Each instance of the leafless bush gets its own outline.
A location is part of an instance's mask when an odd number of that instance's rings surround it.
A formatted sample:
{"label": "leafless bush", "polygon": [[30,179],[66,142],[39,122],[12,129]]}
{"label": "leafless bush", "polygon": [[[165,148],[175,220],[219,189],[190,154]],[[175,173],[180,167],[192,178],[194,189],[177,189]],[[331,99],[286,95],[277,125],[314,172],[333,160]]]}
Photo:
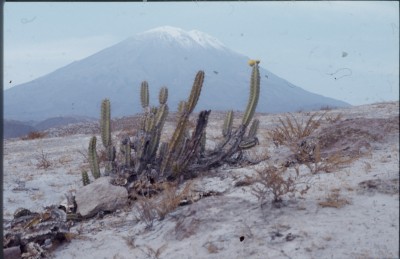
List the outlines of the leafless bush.
{"label": "leafless bush", "polygon": [[83,149],[81,150],[77,150],[78,153],[82,155],[83,159],[84,164],[85,163],[88,163],[89,162],[88,157],[88,153],[87,149]]}
{"label": "leafless bush", "polygon": [[288,173],[286,167],[282,167],[278,168],[274,166],[263,166],[260,168],[256,169],[257,176],[253,179],[256,184],[252,189],[252,194],[257,197],[262,207],[269,194],[272,194],[273,198],[273,203],[277,204],[281,202],[284,195],[288,194],[293,196],[297,193],[303,195],[307,193],[311,186],[309,180],[300,181],[301,176],[298,168],[296,168],[294,175]]}
{"label": "leafless bush", "polygon": [[211,242],[208,242],[204,244],[203,247],[205,247],[210,254],[215,254],[219,252],[220,248],[218,248],[215,244]]}
{"label": "leafless bush", "polygon": [[36,165],[37,168],[40,169],[45,169],[49,168],[52,164],[49,159],[47,154],[44,153],[42,149],[41,152],[41,153],[36,156],[36,158],[38,162]]}
{"label": "leafless bush", "polygon": [[153,225],[155,219],[163,220],[167,214],[176,209],[180,205],[181,201],[187,198],[190,190],[191,182],[187,182],[181,191],[179,191],[176,183],[165,183],[162,188],[162,192],[158,196],[152,197],[144,197],[137,195],[137,210],[139,214],[138,219],[146,224],[146,229],[151,229]]}
{"label": "leafless bush", "polygon": [[171,184],[166,186],[163,191],[159,196],[160,196],[155,208],[155,210],[156,210],[160,220],[164,219],[167,214],[174,210],[178,207],[182,200],[186,199],[188,197],[191,185],[191,182],[187,182],[184,188],[179,192],[176,184]]}
{"label": "leafless bush", "polygon": [[34,131],[30,132],[25,136],[20,138],[23,140],[27,140],[40,139],[46,137],[47,134],[43,132]]}
{"label": "leafless bush", "polygon": [[145,223],[146,227],[145,228],[150,230],[153,226],[154,221],[157,217],[156,205],[155,204],[153,199],[142,197],[137,200],[136,205],[138,213],[138,220],[139,220]]}
{"label": "leafless bush", "polygon": [[177,221],[174,229],[175,237],[176,239],[180,241],[186,238],[188,238],[194,235],[198,229],[201,223],[199,219],[191,217],[190,218],[184,217],[186,218],[181,218]]}
{"label": "leafless bush", "polygon": [[276,146],[283,145],[292,146],[302,139],[309,136],[316,130],[319,128],[321,120],[324,117],[325,113],[324,113],[318,117],[318,112],[310,115],[306,122],[298,121],[292,114],[291,117],[287,116],[283,119],[279,118],[280,125],[271,131],[267,133],[269,137],[273,140],[273,142]]}
{"label": "leafless bush", "polygon": [[324,172],[328,173],[336,171],[344,166],[349,164],[354,161],[357,157],[350,157],[344,156],[339,152],[327,155],[324,159],[321,155],[319,145],[317,144],[315,149],[313,151],[313,155],[312,153],[313,160],[312,162],[306,161],[304,163],[309,169],[313,174],[319,173],[320,172]]}
{"label": "leafless bush", "polygon": [[147,258],[158,259],[159,259],[162,252],[167,248],[167,244],[164,244],[156,250],[147,245],[144,245],[146,249],[146,251],[140,248],[139,249],[147,255]]}
{"label": "leafless bush", "polygon": [[[304,164],[309,168],[312,173],[325,172],[331,172],[341,168],[341,167],[350,163],[359,157],[350,157],[343,155],[341,151],[332,152],[332,151],[327,152],[325,150],[323,155],[321,155],[321,136],[315,136],[314,132],[320,127],[321,121],[324,117],[329,123],[335,123],[341,119],[341,114],[334,116],[327,116],[325,113],[318,115],[318,113],[312,113],[305,122],[300,122],[294,117],[290,118],[288,115],[283,119],[279,118],[280,124],[275,129],[268,133],[268,135],[273,141],[276,146],[285,145],[291,150],[294,155],[294,161],[289,162]],[[322,144],[327,143],[326,134],[322,136]],[[331,141],[335,141],[333,138]]]}
{"label": "leafless bush", "polygon": [[325,115],[325,120],[329,123],[335,123],[341,120],[342,118],[342,114],[340,113],[335,116],[331,115],[326,114],[328,115]]}

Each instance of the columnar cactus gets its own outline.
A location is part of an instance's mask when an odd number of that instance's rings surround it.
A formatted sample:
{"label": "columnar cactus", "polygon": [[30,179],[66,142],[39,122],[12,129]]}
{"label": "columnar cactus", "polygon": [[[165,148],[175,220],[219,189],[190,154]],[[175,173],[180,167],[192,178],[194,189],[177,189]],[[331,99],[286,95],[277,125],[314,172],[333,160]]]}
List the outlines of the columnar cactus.
{"label": "columnar cactus", "polygon": [[82,173],[82,181],[84,186],[88,185],[89,183],[90,185],[90,182],[88,174],[86,170],[82,170],[81,175]]}
{"label": "columnar cactus", "polygon": [[147,81],[143,81],[141,85],[141,93],[140,91],[141,103],[142,107],[145,108],[149,106],[149,89]]}
{"label": "columnar cactus", "polygon": [[[132,181],[143,175],[154,179],[175,179],[179,177],[193,177],[199,171],[208,170],[226,163],[234,164],[240,159],[242,150],[252,147],[258,143],[256,133],[260,122],[254,119],[245,137],[246,130],[253,118],[259,97],[260,88],[259,61],[252,61],[248,63],[252,66],[249,100],[241,124],[234,130],[233,125],[233,111],[227,112],[222,131],[223,141],[212,150],[206,150],[206,128],[210,111],[201,111],[198,116],[196,126],[189,135],[189,118],[196,106],[200,96],[205,75],[203,71],[197,72],[188,100],[180,102],[177,115],[178,121],[175,129],[169,141],[160,144],[161,135],[169,109],[167,105],[168,90],[165,86],[161,88],[159,94],[159,107],[149,107],[149,87],[147,82],[143,81],[141,85],[140,98],[143,114],[140,127],[133,138],[126,137],[120,144],[120,149],[123,154],[121,165],[115,159],[115,148],[112,144],[111,138],[110,113],[110,103],[108,99],[102,101],[101,116],[101,135],[107,158],[105,174],[115,172],[120,176],[130,174],[126,179]],[[100,177],[99,165],[96,150],[96,137],[92,137],[89,146],[89,157],[90,167],[94,178]],[[82,171],[82,177],[84,184],[88,184],[88,178]],[[118,174],[119,170],[123,170],[124,174]],[[159,173],[155,178],[154,172]]]}
{"label": "columnar cactus", "polygon": [[[169,147],[168,151],[167,156],[164,160],[161,166],[161,173],[164,174],[165,170],[171,166],[171,160],[177,160],[180,154],[183,149],[185,141],[183,141],[189,117],[196,105],[200,96],[201,90],[203,84],[204,78],[204,71],[199,71],[196,75],[189,98],[184,108],[185,108],[180,114],[179,120],[172,137],[169,143]],[[183,170],[185,168],[181,168],[176,164],[174,169],[179,168],[179,170]]]}
{"label": "columnar cactus", "polygon": [[227,138],[228,137],[230,136],[232,131],[233,117],[233,112],[231,109],[226,115],[224,122],[222,131],[223,137]]}
{"label": "columnar cactus", "polygon": [[252,66],[252,71],[250,83],[250,92],[249,99],[246,110],[243,117],[242,124],[246,126],[249,124],[255,112],[256,107],[258,102],[260,90],[260,78],[258,64],[261,62],[257,60],[258,61],[249,61],[250,66]]}
{"label": "columnar cactus", "polygon": [[252,122],[252,123],[248,132],[247,138],[252,138],[256,137],[256,136],[259,126],[260,121],[258,119],[254,119]]}
{"label": "columnar cactus", "polygon": [[111,112],[110,103],[109,99],[105,99],[102,101],[101,108],[101,117],[100,121],[101,133],[102,142],[105,149],[106,155],[106,160],[105,165],[106,163],[104,174],[108,175],[113,172],[113,164],[115,157],[115,148],[112,144],[111,137]]}
{"label": "columnar cactus", "polygon": [[187,109],[189,114],[192,113],[195,107],[196,106],[201,93],[201,91],[204,79],[204,71],[199,71],[196,76],[195,79],[189,98],[187,102]]}
{"label": "columnar cactus", "polygon": [[183,100],[179,102],[178,107],[178,111],[179,113],[183,113],[185,109],[186,105],[186,101],[183,101]]}
{"label": "columnar cactus", "polygon": [[100,177],[100,172],[98,158],[96,148],[96,137],[94,136],[90,139],[88,151],[88,156],[91,172],[94,178],[96,179]]}
{"label": "columnar cactus", "polygon": [[130,139],[128,136],[126,139],[122,141],[122,143],[121,150],[124,156],[124,166],[126,167],[130,167],[131,165],[131,144]]}
{"label": "columnar cactus", "polygon": [[162,105],[166,104],[168,97],[168,88],[164,87],[163,86],[160,90],[159,95],[159,103]]}
{"label": "columnar cactus", "polygon": [[100,119],[101,134],[102,142],[104,147],[111,145],[111,124],[110,122],[111,118],[110,107],[110,103],[109,99],[104,99],[101,104],[101,121]]}

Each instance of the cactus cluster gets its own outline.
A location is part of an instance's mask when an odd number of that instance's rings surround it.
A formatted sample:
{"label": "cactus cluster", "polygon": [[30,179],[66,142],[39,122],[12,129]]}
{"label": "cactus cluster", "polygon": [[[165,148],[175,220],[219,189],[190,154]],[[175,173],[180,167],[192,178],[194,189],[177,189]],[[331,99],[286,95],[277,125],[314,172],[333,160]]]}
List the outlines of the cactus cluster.
{"label": "cactus cluster", "polygon": [[[178,107],[178,121],[172,136],[168,142],[160,142],[162,132],[169,110],[167,103],[168,90],[165,86],[161,88],[159,94],[159,103],[157,107],[149,105],[149,86],[146,81],[142,82],[140,92],[140,99],[143,110],[140,126],[135,136],[124,138],[120,144],[120,148],[122,161],[116,161],[116,148],[112,145],[111,132],[111,107],[109,99],[103,100],[101,107],[101,117],[100,124],[102,141],[106,154],[104,175],[124,176],[128,179],[127,184],[142,176],[152,177],[153,180],[174,179],[181,177],[194,177],[198,171],[202,171],[217,167],[225,163],[235,163],[240,157],[242,150],[253,147],[259,143],[256,135],[259,124],[259,120],[253,118],[259,97],[260,89],[259,61],[252,61],[248,63],[252,66],[249,100],[241,124],[237,127],[233,128],[233,110],[227,113],[222,130],[223,140],[212,150],[206,150],[206,129],[210,110],[201,111],[198,116],[197,123],[193,130],[189,125],[189,118],[193,112],[200,97],[205,75],[204,71],[200,71],[196,74],[190,94],[186,101],[181,101]],[[92,137],[89,144],[89,159],[91,172],[94,178],[101,177],[96,149],[96,137]],[[89,184],[89,179],[86,172],[82,172],[82,178],[84,185]],[[251,122],[251,126],[247,129]]]}

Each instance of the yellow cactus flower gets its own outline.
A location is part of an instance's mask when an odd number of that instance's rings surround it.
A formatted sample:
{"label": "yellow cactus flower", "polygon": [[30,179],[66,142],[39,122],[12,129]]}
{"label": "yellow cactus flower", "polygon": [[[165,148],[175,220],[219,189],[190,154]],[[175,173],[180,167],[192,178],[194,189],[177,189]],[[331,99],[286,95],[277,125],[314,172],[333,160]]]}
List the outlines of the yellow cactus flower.
{"label": "yellow cactus flower", "polygon": [[255,64],[259,64],[260,62],[260,60],[256,60],[250,59],[248,62],[248,63],[250,66],[254,66]]}

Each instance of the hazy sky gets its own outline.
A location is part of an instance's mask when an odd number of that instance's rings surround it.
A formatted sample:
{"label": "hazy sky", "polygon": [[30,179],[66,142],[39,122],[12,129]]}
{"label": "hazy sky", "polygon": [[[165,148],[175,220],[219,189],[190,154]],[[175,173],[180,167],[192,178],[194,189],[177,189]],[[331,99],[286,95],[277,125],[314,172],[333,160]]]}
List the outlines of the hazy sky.
{"label": "hazy sky", "polygon": [[354,105],[399,99],[399,5],[398,1],[386,2],[336,2],[294,2],[180,2],[157,3],[146,2],[128,3],[79,3],[75,2],[53,3],[4,3],[4,89],[36,79],[74,61],[80,60],[88,56],[138,33],[160,26],[169,25],[188,30],[196,29],[214,36],[231,49],[247,56],[261,60],[261,66],[281,77],[309,91],[342,100]]}

